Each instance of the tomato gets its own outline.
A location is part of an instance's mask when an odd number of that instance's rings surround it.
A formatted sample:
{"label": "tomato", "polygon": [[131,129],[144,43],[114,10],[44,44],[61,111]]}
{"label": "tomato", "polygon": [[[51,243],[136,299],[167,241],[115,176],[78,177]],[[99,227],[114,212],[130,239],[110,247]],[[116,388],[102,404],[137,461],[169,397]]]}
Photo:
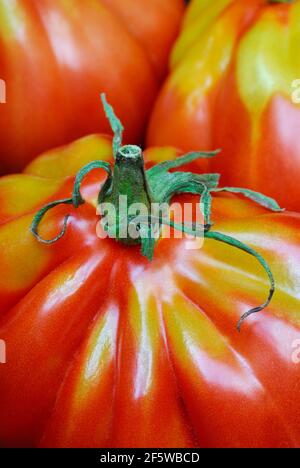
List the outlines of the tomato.
{"label": "tomato", "polygon": [[31,160],[43,151],[70,142],[76,138],[99,130],[110,131],[99,105],[99,93],[105,91],[114,105],[126,126],[126,137],[130,141],[142,141],[146,121],[162,78],[165,74],[168,54],[177,33],[184,6],[183,0],[139,0],[138,4],[133,0],[32,0],[4,1],[0,2],[0,79],[6,83],[6,104],[0,104],[0,173],[19,171]]}
{"label": "tomato", "polygon": [[266,0],[193,0],[190,5],[181,34],[173,51],[171,73],[159,97],[152,116],[148,136],[148,143],[152,145],[170,144],[185,150],[199,148],[208,149],[222,147],[222,155],[212,163],[211,168],[222,174],[223,183],[246,186],[274,197],[286,208],[298,210],[300,195],[298,180],[300,173],[300,144],[298,136],[300,132],[300,2],[296,0],[289,2],[270,2]]}
{"label": "tomato", "polygon": [[[109,238],[99,239],[95,231],[99,218],[96,214],[97,197],[100,185],[107,178],[103,170],[94,170],[84,180],[80,191],[86,203],[77,209],[62,205],[48,213],[39,229],[39,235],[48,240],[60,231],[65,213],[71,213],[65,236],[50,246],[37,242],[29,230],[33,216],[41,206],[58,199],[69,197],[73,189],[74,177],[81,167],[93,160],[111,161],[111,141],[109,137],[93,135],[49,152],[32,162],[22,174],[0,178],[0,301],[1,305],[0,338],[7,348],[7,363],[0,365],[0,445],[14,447],[300,447],[299,379],[300,375],[299,271],[300,267],[300,215],[295,213],[273,213],[249,201],[217,194],[213,204],[214,229],[237,238],[263,254],[272,269],[276,283],[275,295],[268,308],[246,320],[239,335],[235,323],[244,311],[264,300],[268,287],[266,276],[258,263],[245,253],[207,238],[202,249],[190,249],[190,239],[162,238],[157,243],[152,262],[140,254],[140,246],[128,246]],[[170,147],[146,149],[144,156],[148,166],[179,157],[178,152]],[[197,204],[196,195],[177,195],[176,202]]]}

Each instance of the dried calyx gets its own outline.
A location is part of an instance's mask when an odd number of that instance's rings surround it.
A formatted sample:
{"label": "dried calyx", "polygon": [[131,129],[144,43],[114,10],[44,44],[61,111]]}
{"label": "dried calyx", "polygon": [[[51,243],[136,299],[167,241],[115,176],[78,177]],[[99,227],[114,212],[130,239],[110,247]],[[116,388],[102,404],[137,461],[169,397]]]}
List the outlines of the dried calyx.
{"label": "dried calyx", "polygon": [[[192,152],[174,160],[162,162],[148,170],[145,169],[142,150],[138,146],[130,145],[122,146],[123,126],[116,116],[112,107],[107,102],[104,93],[101,97],[105,112],[114,134],[113,147],[114,163],[113,168],[108,162],[100,161],[93,161],[82,168],[78,173],[75,180],[73,192],[70,198],[54,201],[41,208],[34,218],[31,227],[31,231],[38,241],[50,245],[56,242],[63,237],[67,229],[68,216],[65,217],[62,230],[56,237],[50,240],[42,239],[38,233],[38,227],[44,216],[49,210],[61,204],[71,205],[76,208],[85,203],[80,191],[81,185],[85,176],[91,171],[97,168],[105,170],[107,174],[107,178],[99,193],[98,200],[99,205],[111,203],[117,214],[115,226],[105,226],[109,236],[113,231],[113,236],[119,241],[129,245],[140,243],[142,255],[152,260],[157,237],[153,235],[154,231],[153,224],[161,226],[165,224],[188,234],[222,242],[242,250],[255,257],[265,270],[269,278],[270,284],[269,296],[266,302],[260,306],[250,310],[243,315],[238,324],[239,331],[243,322],[249,315],[258,312],[267,307],[271,300],[275,290],[275,281],[268,264],[258,252],[236,239],[212,230],[211,216],[212,200],[212,193],[224,191],[242,195],[263,206],[273,211],[282,211],[275,200],[248,189],[229,187],[219,188],[219,174],[198,174],[190,172],[170,171],[201,158],[212,158],[220,151],[208,152]],[[200,195],[200,205],[204,221],[202,225],[197,224],[189,226],[184,223],[176,224],[168,217],[160,215],[156,217],[151,214],[144,216],[135,215],[125,219],[120,207],[120,195],[126,195],[128,206],[132,204],[142,204],[150,210],[151,204],[169,204],[174,195],[185,193]],[[119,235],[125,220],[128,226],[134,223],[139,233],[138,237],[131,238],[129,228],[125,237]]]}

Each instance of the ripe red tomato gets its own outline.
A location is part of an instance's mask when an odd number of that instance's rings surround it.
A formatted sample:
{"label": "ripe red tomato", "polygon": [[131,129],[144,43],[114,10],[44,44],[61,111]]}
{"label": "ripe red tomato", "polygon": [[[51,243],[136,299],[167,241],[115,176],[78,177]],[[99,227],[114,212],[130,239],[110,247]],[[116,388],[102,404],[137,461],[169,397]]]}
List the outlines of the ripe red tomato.
{"label": "ripe red tomato", "polygon": [[189,7],[182,32],[174,49],[172,60],[172,72],[157,102],[149,128],[148,144],[153,145],[171,144],[184,150],[222,147],[222,155],[212,162],[211,168],[222,174],[223,182],[228,185],[240,185],[261,191],[276,198],[286,208],[299,210],[300,188],[298,181],[300,174],[300,58],[299,50],[300,36],[300,0],[282,3],[263,0],[230,0],[220,1],[194,0]]}
{"label": "ripe red tomato", "polygon": [[43,151],[56,146],[70,142],[76,138],[100,130],[111,131],[99,105],[99,92],[106,92],[126,127],[126,139],[133,141],[141,141],[147,119],[161,79],[165,74],[169,50],[176,36],[184,7],[183,0],[126,0],[23,0],[0,2],[0,79],[6,82],[6,104],[0,104],[0,174],[21,170],[31,160]]}
{"label": "ripe red tomato", "polygon": [[[102,136],[90,136],[38,158],[21,174],[0,178],[0,302],[1,306],[0,339],[6,343],[7,363],[0,366],[0,446],[85,447],[300,447],[299,365],[299,325],[300,215],[295,213],[276,214],[232,196],[216,196],[213,206],[214,228],[238,238],[261,252],[270,264],[276,280],[276,292],[268,309],[250,318],[239,335],[235,323],[243,312],[264,300],[268,286],[266,276],[254,259],[242,252],[207,239],[200,250],[187,250],[187,239],[160,239],[152,263],[141,255],[139,246],[125,246],[112,239],[100,240],[96,235],[96,198],[105,176],[101,171],[93,171],[84,182],[81,192],[88,203],[72,211],[66,235],[53,245],[45,246],[36,241],[29,230],[34,213],[45,203],[70,196],[76,174],[83,165],[94,159],[111,160],[111,140]],[[63,216],[71,207],[61,206],[49,213],[40,229],[42,237],[50,238],[61,229]],[[177,158],[178,153],[171,148],[152,148],[144,153],[149,164]],[[194,195],[178,196],[177,202],[197,202]]]}

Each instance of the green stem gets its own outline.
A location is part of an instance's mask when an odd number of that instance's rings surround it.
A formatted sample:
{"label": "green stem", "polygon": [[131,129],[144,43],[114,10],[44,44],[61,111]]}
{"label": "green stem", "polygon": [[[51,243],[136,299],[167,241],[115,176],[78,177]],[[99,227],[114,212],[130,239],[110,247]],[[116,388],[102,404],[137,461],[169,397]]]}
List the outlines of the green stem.
{"label": "green stem", "polygon": [[127,145],[119,149],[116,154],[115,164],[113,172],[112,183],[110,190],[102,195],[101,200],[101,204],[106,205],[111,204],[114,208],[116,215],[116,238],[122,242],[129,245],[139,243],[139,239],[132,239],[129,232],[127,230],[127,238],[120,234],[120,227],[125,218],[128,220],[127,208],[137,204],[143,205],[150,213],[153,200],[146,175],[142,150],[138,146],[132,145]]}

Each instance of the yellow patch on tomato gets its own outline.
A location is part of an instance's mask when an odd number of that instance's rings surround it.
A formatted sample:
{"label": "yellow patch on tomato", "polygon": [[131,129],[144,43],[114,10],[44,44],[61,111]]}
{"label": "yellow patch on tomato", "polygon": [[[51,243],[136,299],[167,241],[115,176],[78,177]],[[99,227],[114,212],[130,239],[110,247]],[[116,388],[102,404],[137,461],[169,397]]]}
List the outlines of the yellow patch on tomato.
{"label": "yellow patch on tomato", "polygon": [[161,163],[167,160],[175,160],[179,156],[179,152],[174,148],[165,146],[167,147],[155,147],[147,149],[144,153],[145,161],[148,162],[148,161],[157,164]]}
{"label": "yellow patch on tomato", "polygon": [[21,174],[23,175],[15,175],[4,177],[0,179],[0,197],[1,203],[0,210],[1,216],[16,216],[27,212],[49,198],[54,196],[61,186],[63,181],[59,180],[53,180],[45,182],[44,178],[40,178]]}
{"label": "yellow patch on tomato", "polygon": [[112,158],[112,144],[110,138],[102,135],[89,135],[61,148],[54,149],[45,153],[28,165],[24,172],[30,174],[48,178],[64,178],[70,176],[75,176],[82,167],[92,161],[97,160],[110,161]]}
{"label": "yellow patch on tomato", "polygon": [[36,283],[41,274],[45,269],[49,261],[51,253],[41,244],[36,241],[29,229],[32,219],[32,215],[28,215],[3,225],[0,228],[0,249],[1,253],[0,274],[0,289],[3,291],[13,291],[24,290]]}
{"label": "yellow patch on tomato", "polygon": [[226,6],[233,2],[231,0],[198,0],[191,3],[186,13],[183,25],[183,29],[174,47],[171,58],[171,65],[173,69],[185,56],[189,51],[202,37],[204,32],[207,28],[211,28],[213,23]]}
{"label": "yellow patch on tomato", "polygon": [[0,3],[0,24],[1,38],[7,41],[13,40],[16,38],[20,38],[24,37],[25,33],[25,26],[27,23],[24,11],[18,0],[2,0]]}
{"label": "yellow patch on tomato", "polygon": [[291,4],[290,12],[289,25],[279,19],[275,9],[268,9],[264,10],[256,24],[245,34],[240,43],[237,53],[237,61],[236,74],[239,93],[245,106],[248,110],[252,120],[253,130],[253,142],[257,141],[260,136],[260,119],[264,110],[274,95],[280,94],[292,101],[293,84],[294,80],[300,77],[300,55],[299,51],[300,37],[300,3]]}
{"label": "yellow patch on tomato", "polygon": [[207,318],[205,314],[190,301],[186,298],[178,294],[173,299],[171,303],[165,303],[163,306],[163,315],[165,320],[167,331],[167,336],[172,342],[176,349],[177,354],[184,363],[188,356],[199,351],[204,352],[214,359],[232,360],[232,356],[225,338],[220,334],[212,322]]}
{"label": "yellow patch on tomato", "polygon": [[117,347],[117,340],[118,322],[119,316],[117,308],[111,304],[106,311],[98,317],[94,325],[84,350],[80,357],[81,372],[76,383],[77,388],[73,400],[73,411],[80,407],[91,390],[91,385],[93,389],[97,389],[109,371],[110,367],[116,356]]}
{"label": "yellow patch on tomato", "polygon": [[221,78],[229,66],[231,61],[233,50],[236,40],[237,29],[232,18],[228,15],[222,17],[210,28],[202,33],[194,44],[184,58],[175,69],[170,79],[169,86],[176,89],[182,95],[188,97],[188,104],[191,108],[196,110],[199,104],[207,94],[216,84]]}
{"label": "yellow patch on tomato", "polygon": [[139,398],[148,394],[156,383],[155,378],[158,371],[157,366],[158,358],[162,345],[162,337],[160,316],[156,300],[153,289],[155,282],[155,277],[152,278],[152,283],[148,283],[150,279],[147,275],[135,283],[135,288],[130,292],[128,306],[128,328],[127,339],[134,340],[132,344],[136,354],[136,368],[134,380],[134,387],[135,397]]}

